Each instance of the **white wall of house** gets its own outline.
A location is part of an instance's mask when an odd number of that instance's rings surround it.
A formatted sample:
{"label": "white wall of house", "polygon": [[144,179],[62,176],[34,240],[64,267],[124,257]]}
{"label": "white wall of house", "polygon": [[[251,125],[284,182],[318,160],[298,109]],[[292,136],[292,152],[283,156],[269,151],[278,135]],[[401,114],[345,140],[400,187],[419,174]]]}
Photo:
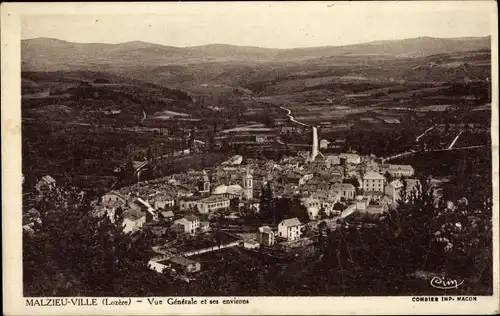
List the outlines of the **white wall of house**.
{"label": "white wall of house", "polygon": [[286,226],[281,223],[278,226],[278,233],[279,237],[285,238],[289,241],[297,240],[301,238],[301,226]]}
{"label": "white wall of house", "polygon": [[230,207],[230,202],[228,199],[212,202],[207,202],[201,201],[197,204],[197,208],[199,212],[203,214],[207,214],[207,213],[222,209],[226,209]]}
{"label": "white wall of house", "polygon": [[382,179],[364,179],[363,182],[363,190],[368,192],[371,191],[380,192],[384,192],[384,180]]}
{"label": "white wall of house", "polygon": [[106,193],[102,198],[102,202],[103,204],[111,202],[120,201],[118,202],[124,203],[126,202],[124,198],[113,193]]}
{"label": "white wall of house", "polygon": [[153,203],[153,207],[157,209],[161,208],[164,209],[169,207],[173,207],[175,205],[175,201],[172,199],[168,200],[158,200]]}
{"label": "white wall of house", "polygon": [[193,200],[180,200],[179,207],[181,211],[191,209],[196,207],[198,202]]}
{"label": "white wall of house", "polygon": [[198,220],[191,221],[184,218],[183,218],[174,222],[175,224],[179,224],[183,226],[184,228],[184,232],[186,233],[193,234],[197,232],[200,226],[200,221]]}
{"label": "white wall of house", "polygon": [[343,189],[342,192],[342,196],[347,200],[351,200],[355,198],[355,190],[345,189]]}
{"label": "white wall of house", "polygon": [[401,188],[397,188],[392,185],[393,184],[388,184],[385,189],[385,194],[391,198],[392,198],[393,202],[396,202],[400,197]]}
{"label": "white wall of house", "polygon": [[133,220],[126,218],[123,220],[123,231],[126,233],[132,232],[137,230],[139,229],[145,224],[146,220],[146,216],[145,215],[136,220]]}
{"label": "white wall of house", "polygon": [[167,266],[158,262],[154,261],[155,260],[150,260],[148,263],[148,267],[153,270],[159,273],[162,273],[165,268],[167,268]]}

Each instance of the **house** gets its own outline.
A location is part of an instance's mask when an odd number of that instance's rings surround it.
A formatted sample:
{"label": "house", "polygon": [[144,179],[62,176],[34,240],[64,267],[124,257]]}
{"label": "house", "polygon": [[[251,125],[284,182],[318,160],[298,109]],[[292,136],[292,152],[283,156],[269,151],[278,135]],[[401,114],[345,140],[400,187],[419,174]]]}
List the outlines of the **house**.
{"label": "house", "polygon": [[145,212],[148,219],[156,221],[159,219],[158,213],[149,203],[142,199],[142,198],[139,197],[129,204],[129,207],[134,210],[141,211]]}
{"label": "house", "polygon": [[143,212],[139,210],[133,209],[129,209],[123,213],[123,231],[124,233],[128,233],[136,231],[141,228],[146,222],[146,213]]}
{"label": "house", "polygon": [[229,199],[237,198],[241,198],[242,197],[244,192],[243,188],[240,185],[236,184],[234,185],[228,185],[230,186],[224,185],[220,185],[215,188],[212,192],[212,195],[215,195],[223,197]]}
{"label": "house", "polygon": [[161,212],[162,217],[166,220],[172,220],[174,218],[174,214],[173,211],[169,210],[171,211],[167,211]]}
{"label": "house", "polygon": [[311,180],[314,176],[313,173],[306,173],[302,175],[301,176],[298,183],[300,185],[304,185],[307,181]]}
{"label": "house", "polygon": [[229,159],[228,160],[221,163],[221,165],[240,165],[242,162],[243,161],[243,157],[240,155],[236,155],[234,156],[233,156]]}
{"label": "house", "polygon": [[398,201],[400,197],[400,193],[404,186],[402,182],[398,179],[391,182],[385,187],[385,194],[391,198],[393,202],[394,202]]}
{"label": "house", "polygon": [[379,173],[371,171],[368,171],[363,177],[363,190],[367,192],[373,191],[378,192],[384,192],[384,189],[385,177]]}
{"label": "house", "polygon": [[354,164],[356,165],[361,163],[361,158],[358,154],[352,153],[341,153],[340,156],[341,159],[345,159],[347,164]]}
{"label": "house", "polygon": [[182,211],[193,209],[197,209],[198,200],[199,202],[200,198],[198,197],[191,197],[185,196],[179,199],[179,210]]}
{"label": "house", "polygon": [[257,232],[257,242],[265,246],[273,246],[275,243],[275,235],[271,228],[268,226],[263,226],[259,228]]}
{"label": "house", "polygon": [[42,177],[42,179],[36,184],[35,189],[40,193],[44,192],[49,191],[55,188],[56,184],[56,180],[49,175],[45,175],[47,176]]}
{"label": "house", "polygon": [[163,271],[168,267],[159,260],[155,259],[151,259],[148,263],[148,267],[152,270],[153,270],[159,273],[163,273]]}
{"label": "house", "polygon": [[321,204],[318,198],[315,198],[311,196],[302,200],[302,204],[306,207],[308,215],[311,220],[314,220],[318,218],[320,207],[321,209]]}
{"label": "house", "polygon": [[253,213],[256,214],[258,214],[260,210],[260,202],[257,200],[246,200],[248,201],[240,202],[239,207],[242,208],[242,207],[245,208],[245,207]]}
{"label": "house", "polygon": [[356,195],[356,189],[353,184],[347,183],[339,183],[335,185],[335,186],[340,189],[341,193],[341,197],[346,200],[354,200],[354,199]]}
{"label": "house", "polygon": [[155,209],[164,209],[175,206],[175,201],[173,197],[167,195],[162,193],[156,193],[149,197],[148,202],[150,202]]}
{"label": "house", "polygon": [[189,197],[193,196],[193,193],[190,188],[187,187],[183,185],[177,184],[175,186],[176,197],[178,198]]}
{"label": "house", "polygon": [[328,216],[334,215],[338,215],[338,210],[335,209],[335,205],[341,201],[341,193],[340,189],[335,189],[328,191],[326,198],[320,199],[321,203],[321,207],[325,212]]}
{"label": "house", "polygon": [[341,173],[337,172],[332,172],[331,174],[330,172],[330,177],[329,182],[332,183],[341,183],[343,181],[343,177]]}
{"label": "house", "polygon": [[406,177],[410,177],[414,176],[414,172],[415,172],[414,168],[410,165],[396,165],[390,164],[386,170],[391,176],[396,177],[398,178],[403,176]]}
{"label": "house", "polygon": [[157,237],[162,237],[166,234],[167,230],[167,227],[161,226],[154,226],[150,227],[150,229],[151,233]]}
{"label": "house", "polygon": [[319,145],[320,149],[324,149],[328,148],[329,143],[330,143],[329,141],[325,139],[321,139]]}
{"label": "house", "polygon": [[36,222],[40,224],[41,224],[41,216],[40,212],[36,209],[35,208],[31,208],[30,210],[23,215],[23,224],[27,224]]}
{"label": "house", "polygon": [[325,161],[328,168],[332,168],[331,167],[336,165],[340,165],[341,161],[340,160],[340,156],[336,155],[327,155]]}
{"label": "house", "polygon": [[210,223],[207,221],[201,221],[200,224],[200,231],[205,232],[209,231],[210,229]]}
{"label": "house", "polygon": [[280,130],[280,133],[283,134],[289,134],[294,133],[295,130],[293,126],[282,126]]}
{"label": "house", "polygon": [[413,192],[417,194],[419,194],[418,190],[417,192],[417,188],[420,184],[421,183],[417,180],[413,179],[408,179],[404,180],[404,184],[401,180],[397,179],[388,184],[385,190],[385,194],[391,198],[393,202],[397,202],[401,197],[402,192],[405,184],[406,183],[406,191],[407,195]]}
{"label": "house", "polygon": [[296,218],[290,218],[292,219],[287,219],[282,221],[278,226],[278,235],[279,237],[287,239],[288,241],[292,241],[300,239],[302,234],[302,230],[303,224]]}
{"label": "house", "polygon": [[23,215],[22,219],[23,229],[27,231],[27,232],[31,234],[35,232],[33,228],[35,224],[35,223],[42,224],[40,212],[34,208],[31,208],[27,213]]}
{"label": "house", "polygon": [[184,217],[175,221],[174,220],[174,225],[179,225],[183,227],[183,232],[189,234],[194,234],[199,230],[200,226],[200,222],[198,217],[193,215],[188,215]]}
{"label": "house", "polygon": [[127,198],[118,192],[116,191],[111,191],[107,193],[101,198],[102,205],[110,205],[116,202],[117,202],[117,205],[122,205],[126,204]]}
{"label": "house", "polygon": [[173,269],[179,270],[185,273],[193,273],[197,272],[201,270],[201,265],[199,262],[180,256],[175,256],[169,259],[168,258],[168,262]]}
{"label": "house", "polygon": [[360,196],[356,197],[355,208],[358,211],[364,211],[369,206],[371,199],[370,197]]}
{"label": "house", "polygon": [[302,177],[302,176],[296,173],[292,172],[288,172],[283,176],[282,181],[285,183],[296,185],[300,185],[301,179],[303,182]]}
{"label": "house", "polygon": [[229,208],[230,204],[230,200],[227,198],[220,196],[211,196],[206,198],[205,198],[198,201],[197,205],[197,209],[201,214],[205,214],[219,210]]}
{"label": "house", "polygon": [[345,167],[341,165],[336,165],[332,167],[330,172],[332,173],[330,174],[334,174],[336,173],[340,174],[343,179],[345,172]]}

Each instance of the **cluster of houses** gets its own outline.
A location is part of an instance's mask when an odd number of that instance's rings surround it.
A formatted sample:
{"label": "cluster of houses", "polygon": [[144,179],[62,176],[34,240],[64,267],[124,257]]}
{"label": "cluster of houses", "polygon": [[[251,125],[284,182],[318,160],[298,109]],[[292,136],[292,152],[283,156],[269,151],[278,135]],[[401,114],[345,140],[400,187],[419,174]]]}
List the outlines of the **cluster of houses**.
{"label": "cluster of houses", "polygon": [[[145,182],[142,189],[131,189],[126,195],[113,191],[103,196],[98,212],[112,214],[119,206],[123,211],[125,229],[126,233],[141,228],[149,219],[156,220],[160,219],[172,221],[178,231],[192,234],[198,231],[205,231],[209,229],[208,222],[200,222],[196,215],[210,215],[216,212],[229,209],[233,201],[237,201],[237,208],[243,207],[259,213],[259,199],[264,183],[272,182],[274,197],[278,198],[299,196],[302,203],[307,209],[310,220],[318,220],[323,211],[330,218],[354,211],[383,212],[388,208],[377,207],[379,204],[386,205],[397,202],[404,185],[414,186],[416,182],[410,179],[403,183],[401,177],[410,178],[414,176],[414,169],[408,165],[381,165],[361,173],[369,165],[364,158],[355,153],[343,153],[338,155],[317,156],[313,162],[309,161],[304,164],[300,158],[288,157],[277,163],[270,161],[247,161],[246,166],[241,168],[239,158],[236,164],[226,164],[212,168],[210,175],[204,170],[176,176],[166,181],[170,183],[168,189],[157,188],[152,190],[153,185]],[[176,211],[194,214],[178,218],[173,213],[174,206]],[[395,180],[388,182],[387,173]]]}
{"label": "cluster of houses", "polygon": [[[167,221],[172,222],[175,231],[191,234],[195,234],[199,231],[205,231],[209,229],[208,221],[202,221],[194,214],[205,215],[210,215],[217,211],[228,209],[233,199],[239,200],[238,206],[246,205],[251,208],[258,208],[258,203],[253,197],[253,186],[252,175],[248,167],[240,179],[242,185],[237,184],[231,185],[221,185],[211,188],[211,181],[206,172],[202,172],[195,187],[187,187],[177,183],[164,185],[155,189],[146,182],[143,187],[137,187],[136,190],[129,188],[124,188],[123,193],[116,191],[110,191],[102,197],[100,202],[93,211],[96,216],[108,216],[113,222],[118,209],[123,218],[124,232],[133,232],[143,227],[145,223],[150,222]],[[174,207],[182,214],[190,214],[179,218],[174,214]]]}
{"label": "cluster of houses", "polygon": [[[151,222],[152,226],[170,227],[177,233],[193,236],[210,230],[209,217],[225,210],[244,207],[256,213],[259,213],[259,197],[265,184],[272,184],[274,198],[298,197],[305,208],[311,222],[327,219],[334,221],[339,218],[344,218],[357,211],[378,214],[387,211],[389,204],[398,201],[403,187],[416,185],[416,181],[411,179],[414,175],[414,169],[408,165],[381,165],[366,157],[362,157],[355,153],[344,153],[337,155],[322,155],[318,151],[314,161],[306,154],[303,160],[299,157],[287,157],[278,162],[259,160],[247,160],[244,167],[240,166],[242,158],[238,157],[207,172],[192,171],[157,180],[148,181],[106,193],[94,206],[94,216],[106,216],[114,222],[119,214],[123,219],[123,231],[127,233],[137,231]],[[303,240],[306,223],[301,223],[298,218],[287,218],[280,222],[277,227],[263,226],[258,228],[253,238],[240,242],[245,248],[254,249],[264,246],[270,247],[280,242],[295,242]],[[161,257],[151,259],[150,266],[155,271],[163,271],[167,268],[171,271],[195,272],[200,270],[200,263],[178,254],[167,258]],[[36,189],[41,192],[52,189],[55,185],[55,180],[49,176],[45,176],[36,184]],[[28,215],[36,217],[36,210],[32,210]],[[408,180],[402,181],[401,176]],[[241,244],[236,242],[232,246]]]}

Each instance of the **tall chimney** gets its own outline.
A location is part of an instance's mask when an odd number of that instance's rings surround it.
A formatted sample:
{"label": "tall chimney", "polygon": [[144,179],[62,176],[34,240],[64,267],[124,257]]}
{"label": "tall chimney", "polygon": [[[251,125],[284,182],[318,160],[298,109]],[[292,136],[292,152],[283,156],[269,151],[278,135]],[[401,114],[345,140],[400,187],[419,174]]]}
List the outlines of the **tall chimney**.
{"label": "tall chimney", "polygon": [[312,148],[311,157],[311,161],[314,161],[316,157],[318,154],[318,142],[317,127],[312,127],[313,131]]}

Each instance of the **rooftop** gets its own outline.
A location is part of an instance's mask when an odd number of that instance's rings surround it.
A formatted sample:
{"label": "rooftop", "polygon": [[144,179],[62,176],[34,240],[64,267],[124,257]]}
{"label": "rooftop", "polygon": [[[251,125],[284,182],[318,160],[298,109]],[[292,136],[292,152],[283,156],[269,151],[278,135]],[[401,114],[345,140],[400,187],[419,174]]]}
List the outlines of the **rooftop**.
{"label": "rooftop", "polygon": [[365,174],[363,178],[364,179],[381,180],[385,179],[384,176],[379,173],[371,171],[370,171],[366,173]]}
{"label": "rooftop", "polygon": [[231,194],[238,195],[242,193],[243,189],[239,184],[235,184],[233,185],[228,185],[230,186],[224,185],[220,185],[218,186],[213,190],[212,194]]}
{"label": "rooftop", "polygon": [[193,221],[197,221],[200,219],[197,216],[193,215],[186,215],[184,218],[187,220],[192,222]]}
{"label": "rooftop", "polygon": [[269,234],[273,233],[272,229],[268,226],[262,226],[260,227],[259,228],[259,232],[265,233],[269,233]]}
{"label": "rooftop", "polygon": [[47,176],[42,177],[42,180],[49,184],[54,183],[56,182],[54,178],[49,175],[45,175]]}
{"label": "rooftop", "polygon": [[412,166],[410,165],[395,165],[391,164],[390,166],[389,164],[389,170],[401,170],[412,171],[414,170]]}
{"label": "rooftop", "polygon": [[220,196],[211,196],[200,200],[199,202],[204,203],[208,203],[219,202],[228,201],[228,199],[224,197]]}
{"label": "rooftop", "polygon": [[160,213],[165,217],[167,218],[174,217],[174,215],[173,211],[167,211]]}
{"label": "rooftop", "polygon": [[399,188],[403,187],[403,183],[398,179],[393,181],[390,184],[391,186],[395,188]]}
{"label": "rooftop", "polygon": [[283,224],[281,225],[288,227],[300,226],[301,224],[301,222],[296,218],[290,218],[292,219],[286,219],[284,220],[279,224]]}
{"label": "rooftop", "polygon": [[187,266],[191,265],[196,264],[196,262],[185,257],[180,256],[176,256],[169,259],[167,260],[173,263],[178,265]]}
{"label": "rooftop", "polygon": [[129,219],[133,221],[137,220],[145,216],[145,213],[141,211],[137,210],[130,209],[126,211],[125,211],[123,215],[124,218]]}
{"label": "rooftop", "polygon": [[355,190],[355,188],[353,184],[349,183],[338,183],[340,184],[336,184],[336,186],[339,185],[337,186],[343,190]]}
{"label": "rooftop", "polygon": [[126,200],[126,197],[120,193],[116,191],[113,190],[109,192],[105,195],[114,195],[124,200]]}

